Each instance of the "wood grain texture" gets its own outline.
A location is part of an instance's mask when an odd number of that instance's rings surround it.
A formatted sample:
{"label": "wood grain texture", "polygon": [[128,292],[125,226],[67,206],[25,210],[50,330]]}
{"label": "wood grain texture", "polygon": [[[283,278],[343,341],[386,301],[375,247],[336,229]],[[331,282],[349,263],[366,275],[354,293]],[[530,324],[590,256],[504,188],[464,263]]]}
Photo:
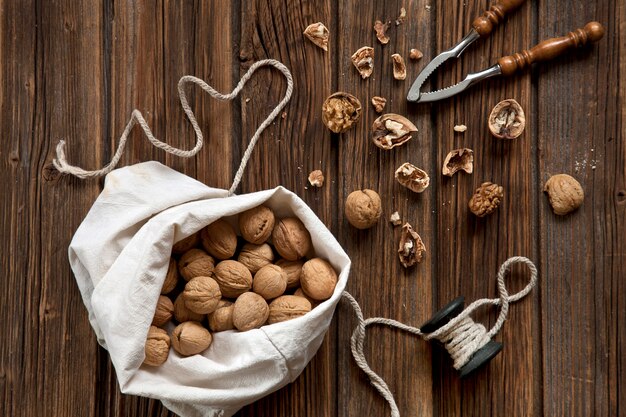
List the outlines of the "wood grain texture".
{"label": "wood grain texture", "polygon": [[[505,349],[484,369],[463,382],[456,377],[447,354],[418,338],[378,326],[368,329],[365,351],[370,364],[389,384],[403,416],[626,416],[626,329],[626,264],[626,129],[626,4],[617,0],[526,2],[456,61],[441,67],[425,88],[440,88],[494,63],[499,57],[528,48],[544,39],[562,35],[594,19],[605,25],[606,37],[597,44],[515,76],[488,80],[449,100],[431,104],[406,105],[405,94],[422,67],[439,52],[455,44],[491,3],[483,0],[419,2],[415,0],[376,2],[314,0],[192,1],[155,0],[131,2],[0,0],[0,180],[5,185],[0,193],[1,275],[0,414],[14,416],[174,416],[157,401],[121,394],[109,356],[97,343],[65,255],[72,236],[100,191],[103,181],[63,177],[49,167],[58,139],[67,139],[69,161],[92,170],[108,163],[133,108],[141,110],[157,138],[189,150],[196,139],[178,101],[176,85],[181,75],[194,74],[221,91],[230,91],[252,63],[265,58],[277,58],[292,70],[296,90],[283,115],[265,131],[251,158],[238,192],[247,193],[282,185],[301,196],[338,239],[353,261],[348,289],[361,304],[366,316],[385,316],[418,326],[452,298],[463,294],[468,302],[496,294],[495,274],[500,263],[513,254],[529,256],[540,267],[540,284],[526,299],[511,306],[509,318],[497,338]],[[194,158],[184,161],[153,148],[137,128],[119,165],[155,159],[211,186],[228,188],[253,131],[285,93],[285,81],[277,71],[265,68],[255,75],[235,102],[218,102],[189,86],[190,101],[206,138],[204,149]],[[330,416],[389,415],[388,407],[352,360],[348,342],[356,321],[350,308],[341,302],[319,353],[295,382],[241,410],[237,416]],[[371,143],[370,127],[377,116],[369,100],[376,94],[388,98],[386,111],[406,115],[420,130],[407,145],[382,152]],[[332,134],[321,124],[321,102],[333,91],[347,91],[359,97],[365,111],[355,128],[341,135]],[[567,173],[579,179],[587,195],[581,210],[564,217],[554,216],[541,189],[545,181],[555,173]],[[371,230],[357,231],[343,219],[344,201],[350,192],[363,188],[378,190],[384,203],[382,220]],[[491,138],[486,123],[491,107],[504,98],[515,98],[526,111],[526,132],[508,143]],[[399,231],[386,220],[396,210],[418,230],[428,249],[424,262],[409,270],[400,267],[396,252]],[[467,200],[482,181],[495,181],[506,189],[503,204],[494,215],[480,220],[468,213]],[[394,170],[407,161],[428,171],[432,185],[423,194],[414,194],[395,183]],[[443,177],[439,172],[447,152],[464,146],[475,151],[474,173]],[[349,55],[365,44],[376,49],[373,77],[363,81],[352,65]],[[332,34],[328,53],[321,50],[301,35],[307,24],[323,21]],[[388,45],[378,44],[372,27],[376,19],[394,21],[403,5],[407,11],[406,23],[390,26]],[[407,60],[407,80],[393,80],[390,54],[397,52]],[[327,183],[320,189],[309,188],[306,178],[313,169],[322,169]],[[511,291],[520,290],[528,274],[516,267],[509,280]],[[495,322],[497,309],[484,309],[474,318],[489,326]],[[425,57],[417,62],[407,59],[410,48],[420,48]],[[454,124],[468,125],[465,134],[453,133]]]}

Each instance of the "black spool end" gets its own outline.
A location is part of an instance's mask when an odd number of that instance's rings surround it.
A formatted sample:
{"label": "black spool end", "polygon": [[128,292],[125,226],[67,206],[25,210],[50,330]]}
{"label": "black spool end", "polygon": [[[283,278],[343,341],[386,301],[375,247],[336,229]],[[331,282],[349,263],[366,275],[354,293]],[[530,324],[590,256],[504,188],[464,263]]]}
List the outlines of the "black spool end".
{"label": "black spool end", "polygon": [[428,321],[419,328],[422,333],[432,333],[445,325],[464,310],[464,297],[460,296],[449,303],[441,309]]}
{"label": "black spool end", "polygon": [[487,344],[477,351],[474,354],[466,364],[459,370],[459,374],[460,378],[465,378],[472,373],[481,367],[485,365],[503,349],[503,344],[492,340],[490,340]]}

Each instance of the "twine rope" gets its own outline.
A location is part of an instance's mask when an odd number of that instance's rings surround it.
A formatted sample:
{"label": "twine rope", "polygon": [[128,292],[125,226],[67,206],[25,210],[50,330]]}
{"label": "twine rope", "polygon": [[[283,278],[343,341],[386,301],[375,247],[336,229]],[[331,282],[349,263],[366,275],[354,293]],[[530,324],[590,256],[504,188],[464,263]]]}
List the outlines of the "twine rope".
{"label": "twine rope", "polygon": [[139,124],[147,138],[154,146],[179,157],[188,158],[197,154],[203,146],[203,135],[195,116],[189,104],[185,90],[186,84],[194,84],[198,86],[212,97],[221,101],[229,101],[238,96],[240,92],[256,70],[263,66],[271,66],[279,70],[285,77],[287,81],[287,86],[285,94],[282,99],[274,109],[259,126],[252,137],[242,157],[240,164],[228,193],[229,197],[237,189],[252,152],[261,134],[278,115],[290,99],[293,91],[293,78],[287,67],[277,60],[267,59],[254,63],[243,76],[235,88],[228,94],[220,93],[200,78],[188,75],[181,77],[178,83],[178,92],[181,105],[195,132],[196,138],[195,146],[189,150],[185,150],[174,147],[156,138],[139,110],[133,110],[131,117],[125,129],[119,139],[118,147],[110,162],[101,169],[90,171],[68,164],[65,152],[65,140],[60,140],[56,147],[57,158],[53,160],[54,167],[61,173],[73,175],[82,179],[103,176],[112,171],[118,163],[124,151],[130,133],[135,125]]}
{"label": "twine rope", "polygon": [[[497,281],[499,297],[491,299],[486,298],[477,300],[464,309],[461,313],[439,329],[431,333],[423,333],[419,328],[408,325],[395,320],[379,317],[365,319],[358,303],[350,293],[344,291],[343,296],[354,309],[357,319],[357,324],[351,337],[351,350],[355,361],[368,377],[371,383],[388,403],[390,407],[392,417],[400,417],[399,411],[392,393],[385,381],[371,369],[364,354],[365,331],[368,325],[379,324],[395,328],[421,337],[426,340],[436,339],[442,343],[454,361],[454,368],[458,370],[466,364],[475,352],[484,346],[494,335],[498,333],[507,317],[510,303],[518,301],[526,296],[535,286],[537,282],[537,270],[532,261],[525,257],[517,256],[507,259],[501,266],[497,275]],[[512,265],[520,263],[526,266],[530,272],[530,279],[527,285],[517,293],[509,295],[504,282],[507,273]],[[483,325],[472,320],[470,314],[478,308],[485,305],[500,306],[500,313],[493,327],[488,331]]]}

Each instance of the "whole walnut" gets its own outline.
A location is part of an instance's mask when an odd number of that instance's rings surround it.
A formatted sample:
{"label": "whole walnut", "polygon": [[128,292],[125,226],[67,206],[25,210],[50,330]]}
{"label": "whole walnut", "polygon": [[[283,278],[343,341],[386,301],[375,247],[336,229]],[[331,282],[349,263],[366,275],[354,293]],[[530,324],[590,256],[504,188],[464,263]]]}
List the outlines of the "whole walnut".
{"label": "whole walnut", "polygon": [[315,300],[307,295],[302,289],[303,288],[297,288],[293,295],[295,296],[302,297],[309,301],[310,304],[312,309],[319,305],[320,301]]}
{"label": "whole walnut", "polygon": [[274,254],[269,244],[265,243],[258,245],[250,243],[246,243],[242,248],[238,257],[238,261],[247,267],[253,274],[266,265],[271,264],[274,259]]}
{"label": "whole walnut", "polygon": [[178,325],[172,332],[171,343],[174,350],[183,356],[189,356],[201,353],[207,349],[212,342],[212,336],[210,332],[199,323],[194,321],[188,321]]}
{"label": "whole walnut", "polygon": [[176,287],[179,278],[178,274],[177,265],[176,261],[172,258],[170,258],[168,269],[161,291],[161,294],[167,294],[171,292]]}
{"label": "whole walnut", "polygon": [[184,293],[181,293],[174,302],[174,316],[176,320],[180,323],[188,321],[196,321],[201,322],[204,318],[203,314],[196,313],[190,310],[185,304]]}
{"label": "whole walnut", "polygon": [[197,276],[210,276],[215,266],[215,262],[213,258],[201,249],[196,249],[194,248],[184,253],[180,259],[178,264],[178,268],[181,276],[187,281],[188,281]]}
{"label": "whole walnut", "polygon": [[153,319],[152,324],[153,326],[162,327],[172,319],[174,311],[174,306],[171,300],[167,296],[161,295],[158,300]]}
{"label": "whole walnut", "polygon": [[267,206],[261,205],[243,212],[239,216],[239,226],[242,237],[248,242],[259,245],[265,242],[271,234],[275,224],[275,217],[273,211]]}
{"label": "whole walnut", "polygon": [[305,298],[293,295],[283,295],[272,301],[269,306],[269,316],[268,320],[269,324],[287,321],[304,315],[310,311],[311,311],[311,303]]}
{"label": "whole walnut", "polygon": [[302,268],[304,262],[301,260],[290,261],[285,259],[281,259],[275,263],[276,265],[283,269],[287,276],[287,289],[291,289],[296,288],[300,286],[300,280]]}
{"label": "whole walnut", "polygon": [[240,331],[245,331],[260,327],[267,321],[269,314],[269,306],[263,297],[253,292],[247,292],[240,295],[236,300],[233,307],[233,323],[236,329]]}
{"label": "whole walnut", "polygon": [[212,277],[201,277],[192,278],[186,285],[183,293],[185,305],[189,310],[199,314],[207,314],[212,312],[216,309],[221,298],[221,292],[218,284]]}
{"label": "whole walnut", "polygon": [[373,227],[378,221],[382,213],[380,196],[375,191],[368,189],[355,191],[348,195],[345,207],[345,214],[350,224],[359,229],[367,229]]}
{"label": "whole walnut", "polygon": [[468,204],[470,211],[479,217],[483,217],[492,213],[498,208],[503,197],[503,187],[490,182],[486,182],[477,188],[474,194],[471,198]]}
{"label": "whole walnut", "polygon": [[166,361],[169,353],[170,343],[170,338],[166,331],[155,326],[151,326],[148,332],[147,338],[144,351],[145,351],[145,358],[143,363],[150,366],[160,366]]}
{"label": "whole walnut", "polygon": [[197,232],[175,243],[172,248],[172,252],[175,254],[182,254],[199,245],[200,241],[200,232]]}
{"label": "whole walnut", "polygon": [[301,283],[303,291],[310,297],[318,301],[325,300],[331,297],[337,283],[337,274],[331,265],[326,261],[320,258],[314,258],[304,263],[302,270]]}
{"label": "whole walnut", "polygon": [[544,192],[548,194],[549,201],[555,214],[560,215],[565,215],[577,209],[582,205],[584,198],[584,193],[581,184],[574,178],[566,174],[559,174],[553,176],[545,183]]}
{"label": "whole walnut", "polygon": [[234,229],[227,221],[220,219],[210,224],[201,230],[200,236],[202,245],[207,252],[214,257],[221,260],[231,258],[235,253],[237,246],[237,236]]}
{"label": "whole walnut", "polygon": [[282,268],[276,265],[267,265],[262,268],[254,275],[252,288],[254,292],[260,295],[265,299],[268,300],[275,298],[281,295],[285,292],[287,285],[287,274],[282,269]]}
{"label": "whole walnut", "polygon": [[302,258],[309,252],[312,247],[311,237],[308,231],[302,222],[298,218],[290,217],[278,221],[273,230],[272,237],[275,249],[284,258],[288,260],[296,260]]}
{"label": "whole walnut", "polygon": [[234,329],[233,318],[233,313],[234,307],[233,303],[227,300],[222,300],[219,304],[217,309],[212,313],[208,314],[208,322],[210,330],[214,332],[218,332],[223,331],[230,330]]}
{"label": "whole walnut", "polygon": [[219,285],[222,296],[229,298],[236,298],[241,294],[251,289],[252,285],[252,276],[249,270],[240,262],[232,260],[224,260],[216,265],[214,272],[214,278]]}

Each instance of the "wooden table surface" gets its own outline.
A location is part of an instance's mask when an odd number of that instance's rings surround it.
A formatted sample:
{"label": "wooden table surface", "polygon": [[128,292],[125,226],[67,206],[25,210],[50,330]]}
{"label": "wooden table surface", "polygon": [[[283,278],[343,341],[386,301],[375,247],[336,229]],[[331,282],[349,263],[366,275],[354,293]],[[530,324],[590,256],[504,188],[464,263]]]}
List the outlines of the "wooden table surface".
{"label": "wooden table surface", "polygon": [[[406,92],[421,68],[439,52],[455,44],[489,4],[486,0],[422,1],[186,1],[98,2],[91,0],[0,0],[0,147],[1,270],[0,414],[12,416],[170,416],[158,401],[121,394],[107,350],[98,346],[67,259],[67,248],[73,234],[103,187],[102,179],[81,180],[60,175],[50,166],[58,140],[67,140],[69,162],[92,170],[107,164],[133,108],[141,109],[156,136],[175,146],[190,148],[195,139],[177,99],[176,82],[184,74],[195,74],[222,91],[229,91],[252,63],[265,58],[277,58],[292,70],[296,86],[285,115],[267,128],[253,154],[238,191],[244,193],[284,185],[306,201],[346,250],[354,263],[347,289],[358,299],[366,316],[384,316],[418,326],[450,299],[463,294],[467,301],[496,295],[496,268],[512,254],[530,257],[540,270],[540,283],[525,300],[511,306],[509,318],[496,338],[506,347],[486,368],[460,382],[447,355],[419,338],[381,327],[368,330],[365,351],[371,365],[389,384],[403,416],[626,416],[626,212],[626,106],[626,2],[619,0],[528,1],[488,38],[471,47],[458,62],[443,67],[433,78],[433,86],[446,86],[494,63],[496,59],[597,20],[606,26],[606,36],[597,44],[513,77],[488,80],[451,99],[431,104],[406,105]],[[136,128],[119,166],[155,159],[211,186],[228,188],[251,134],[284,93],[285,83],[278,71],[261,70],[233,103],[217,102],[195,89],[191,101],[207,140],[202,152],[188,161],[154,149]],[[356,320],[348,306],[341,302],[320,351],[294,383],[243,409],[239,416],[389,416],[388,408],[352,360],[348,341]],[[369,129],[376,115],[369,101],[375,94],[388,98],[386,111],[407,115],[420,130],[408,144],[390,151],[378,150],[370,140]],[[363,116],[355,128],[341,135],[332,134],[321,122],[321,102],[334,91],[350,91],[363,102]],[[568,173],[580,181],[586,194],[582,208],[569,216],[554,216],[542,191],[545,180],[557,173]],[[383,199],[383,218],[372,230],[357,231],[343,217],[345,196],[361,187],[377,190]],[[498,141],[489,134],[486,120],[493,105],[506,98],[516,98],[526,111],[526,131],[514,141]],[[423,263],[405,271],[395,254],[400,231],[386,220],[396,210],[418,230],[428,250]],[[479,220],[467,211],[467,200],[483,180],[503,185],[505,200],[495,214]],[[430,173],[431,187],[417,195],[395,183],[394,170],[408,160]],[[475,173],[444,177],[439,173],[446,153],[462,146],[475,150]],[[362,81],[349,56],[365,44],[375,48],[374,75]],[[303,37],[304,27],[320,20],[330,29],[330,51],[322,51]],[[402,6],[407,10],[406,22],[389,30],[391,41],[384,47],[376,41],[372,27],[375,20],[395,20]],[[397,52],[408,60],[407,80],[394,81],[390,55]],[[307,188],[307,174],[320,168],[328,179],[322,189]],[[511,292],[521,288],[528,275],[518,267],[510,280]],[[483,309],[474,319],[493,325],[497,309]],[[424,51],[420,62],[408,61],[411,47]],[[455,124],[468,125],[464,135],[452,132]]]}

